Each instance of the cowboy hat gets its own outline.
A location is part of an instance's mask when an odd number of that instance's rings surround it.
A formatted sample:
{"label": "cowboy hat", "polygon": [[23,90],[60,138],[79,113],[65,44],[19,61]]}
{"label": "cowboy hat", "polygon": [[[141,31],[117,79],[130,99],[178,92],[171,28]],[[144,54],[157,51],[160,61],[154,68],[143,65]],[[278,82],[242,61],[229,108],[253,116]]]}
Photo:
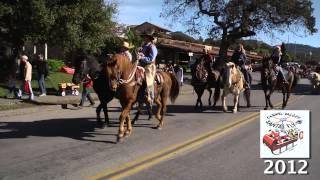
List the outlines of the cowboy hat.
{"label": "cowboy hat", "polygon": [[21,59],[28,60],[28,57],[25,55],[24,55],[20,57],[23,58]]}
{"label": "cowboy hat", "polygon": [[122,47],[127,49],[131,49],[133,47],[131,46],[130,45],[128,42],[124,41]]}
{"label": "cowboy hat", "polygon": [[143,37],[149,37],[153,40],[154,40],[156,36],[156,32],[155,34],[154,30],[153,30],[147,29],[149,30],[145,30],[142,34]]}

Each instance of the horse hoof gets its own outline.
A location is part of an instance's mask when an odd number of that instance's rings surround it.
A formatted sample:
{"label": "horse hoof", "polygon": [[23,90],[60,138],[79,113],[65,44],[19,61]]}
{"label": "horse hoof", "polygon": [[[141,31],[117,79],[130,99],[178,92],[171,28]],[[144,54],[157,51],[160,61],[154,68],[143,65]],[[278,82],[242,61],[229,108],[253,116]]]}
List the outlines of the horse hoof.
{"label": "horse hoof", "polygon": [[117,140],[117,144],[122,143],[124,142],[124,138],[123,137],[119,137],[118,135]]}
{"label": "horse hoof", "polygon": [[133,119],[131,123],[132,123],[133,126],[135,124],[136,120],[135,118],[134,121]]}
{"label": "horse hoof", "polygon": [[268,107],[265,107],[264,110],[268,110]]}
{"label": "horse hoof", "polygon": [[248,103],[247,108],[250,108],[251,106],[251,104],[249,104]]}
{"label": "horse hoof", "polygon": [[235,115],[237,112],[237,110],[232,110],[232,111]]}
{"label": "horse hoof", "polygon": [[157,131],[158,130],[162,130],[162,127],[158,125],[159,126],[156,126]]}

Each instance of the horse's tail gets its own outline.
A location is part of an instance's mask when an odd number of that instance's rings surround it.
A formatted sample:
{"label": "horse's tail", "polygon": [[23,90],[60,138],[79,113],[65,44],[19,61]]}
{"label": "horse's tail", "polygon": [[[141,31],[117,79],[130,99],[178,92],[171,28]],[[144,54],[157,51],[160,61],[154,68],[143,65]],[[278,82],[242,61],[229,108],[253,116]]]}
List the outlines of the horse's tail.
{"label": "horse's tail", "polygon": [[170,99],[172,103],[174,103],[179,94],[180,90],[180,86],[178,81],[175,76],[171,73],[168,73],[168,74],[170,77],[172,84],[170,91]]}

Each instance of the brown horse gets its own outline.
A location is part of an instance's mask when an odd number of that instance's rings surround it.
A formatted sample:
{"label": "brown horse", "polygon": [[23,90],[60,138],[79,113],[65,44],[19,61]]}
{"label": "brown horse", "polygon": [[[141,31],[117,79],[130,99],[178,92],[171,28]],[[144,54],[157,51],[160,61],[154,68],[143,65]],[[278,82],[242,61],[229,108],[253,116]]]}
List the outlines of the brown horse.
{"label": "brown horse", "polygon": [[[144,101],[148,105],[145,96],[139,97],[140,92],[145,90],[140,84],[135,81],[135,75],[137,68],[137,62],[133,65],[127,57],[119,54],[115,54],[107,64],[107,75],[110,80],[110,86],[113,91],[115,91],[115,97],[119,100],[122,107],[122,111],[120,117],[120,123],[117,141],[121,143],[124,139],[124,137],[129,137],[132,132],[132,128],[130,116],[130,112],[133,104],[139,101],[140,103]],[[174,75],[169,73],[163,72],[159,72],[162,80],[160,84],[156,86],[155,95],[155,103],[157,104],[158,108],[156,115],[156,118],[160,121],[156,128],[160,129],[163,127],[164,121],[164,116],[166,112],[167,98],[170,97],[171,101],[174,102],[178,96],[180,88],[178,83]],[[124,127],[125,119],[127,124],[127,128],[125,131]]]}
{"label": "brown horse", "polygon": [[263,91],[264,89],[265,98],[265,102],[266,104],[264,109],[267,110],[269,106],[273,109],[273,105],[270,99],[270,98],[272,94],[276,89],[280,89],[282,92],[283,96],[283,100],[282,109],[284,109],[285,108],[290,97],[290,94],[293,87],[295,87],[298,81],[298,76],[292,72],[290,71],[287,72],[287,77],[286,75],[287,81],[289,83],[283,83],[283,80],[278,78],[274,70],[274,65],[272,59],[269,57],[265,57],[262,61],[261,77],[262,87]]}

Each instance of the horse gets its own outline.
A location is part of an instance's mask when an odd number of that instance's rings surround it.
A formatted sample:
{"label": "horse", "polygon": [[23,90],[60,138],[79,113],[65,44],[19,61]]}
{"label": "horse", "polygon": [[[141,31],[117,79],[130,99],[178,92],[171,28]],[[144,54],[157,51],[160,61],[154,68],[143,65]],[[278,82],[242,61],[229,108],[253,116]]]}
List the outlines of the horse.
{"label": "horse", "polygon": [[[114,98],[114,92],[110,90],[109,84],[108,82],[108,78],[105,73],[105,67],[104,65],[100,65],[98,61],[94,56],[86,55],[79,55],[76,57],[75,68],[75,72],[73,76],[72,81],[73,83],[78,84],[84,81],[86,81],[86,76],[89,75],[93,82],[93,88],[97,95],[101,103],[97,106],[96,111],[98,125],[102,127],[101,128],[105,127],[106,123],[108,127],[109,125],[109,120],[107,104]],[[103,109],[105,119],[104,123],[101,119],[100,115],[101,109]]]}
{"label": "horse", "polygon": [[200,104],[200,106],[201,110],[203,106],[201,98],[205,90],[209,91],[209,94],[208,103],[210,107],[212,104],[211,100],[212,92],[211,88],[215,88],[214,101],[213,107],[215,107],[217,101],[218,101],[220,94],[220,80],[219,75],[220,77],[220,72],[215,70],[210,69],[211,72],[208,72],[207,68],[204,65],[204,61],[199,59],[193,66],[191,69],[193,70],[191,71],[192,77],[192,81],[191,85],[192,85],[197,95],[197,99],[196,101],[195,108],[196,110]]}
{"label": "horse", "polygon": [[243,76],[239,68],[232,62],[229,62],[225,64],[225,68],[223,76],[223,83],[222,81],[223,87],[222,101],[223,111],[227,113],[226,99],[227,95],[231,92],[234,96],[234,105],[232,111],[233,113],[237,113],[238,109],[239,99],[240,93],[243,92],[245,93],[245,98],[247,103],[247,107],[250,107],[250,90],[249,88],[245,88],[245,81]]}
{"label": "horse", "polygon": [[[133,104],[138,101],[142,102],[143,101],[148,104],[146,96],[139,97],[140,92],[145,90],[142,85],[135,80],[135,74],[137,70],[138,64],[138,60],[136,63],[132,64],[127,57],[120,54],[114,54],[111,59],[106,65],[107,75],[109,79],[110,85],[111,90],[115,92],[115,97],[119,100],[122,107],[122,111],[119,118],[120,122],[118,135],[117,142],[123,142],[125,137],[129,137],[132,132],[132,126],[130,116],[130,112]],[[156,115],[156,117],[159,123],[155,128],[160,129],[164,126],[164,116],[166,112],[167,100],[170,96],[171,102],[175,101],[179,94],[180,88],[179,84],[177,80],[173,74],[165,72],[158,72],[162,80],[161,84],[157,85],[156,84],[155,93],[156,91],[154,100],[157,105],[158,109]],[[126,131],[124,128],[125,119],[126,120],[127,126]]]}
{"label": "horse", "polygon": [[291,91],[297,84],[298,80],[298,76],[292,72],[291,71],[287,71],[287,76],[285,77],[288,83],[283,83],[282,79],[279,79],[276,74],[274,70],[274,64],[271,58],[269,57],[264,57],[262,60],[261,78],[262,86],[265,96],[265,108],[263,109],[267,110],[269,107],[273,108],[273,105],[270,99],[273,92],[277,89],[281,89],[283,95],[283,99],[282,108],[283,110],[285,108],[290,97]]}

